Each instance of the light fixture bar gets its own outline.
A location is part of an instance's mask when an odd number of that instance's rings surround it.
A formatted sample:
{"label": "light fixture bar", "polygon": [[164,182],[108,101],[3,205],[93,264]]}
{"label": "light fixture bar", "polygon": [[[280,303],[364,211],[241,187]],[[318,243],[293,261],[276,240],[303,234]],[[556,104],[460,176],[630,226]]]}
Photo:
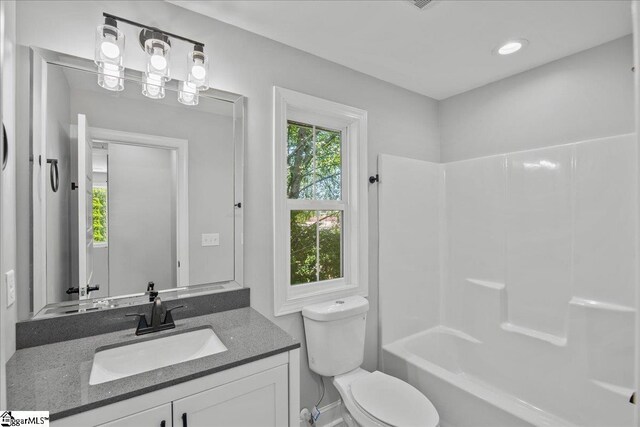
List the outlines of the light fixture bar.
{"label": "light fixture bar", "polygon": [[205,47],[204,43],[200,42],[181,36],[162,30],[156,27],[154,27],[124,18],[119,17],[105,12],[103,12],[103,17],[108,18],[131,25],[138,27],[161,33],[172,38],[178,39],[185,42],[195,45]]}

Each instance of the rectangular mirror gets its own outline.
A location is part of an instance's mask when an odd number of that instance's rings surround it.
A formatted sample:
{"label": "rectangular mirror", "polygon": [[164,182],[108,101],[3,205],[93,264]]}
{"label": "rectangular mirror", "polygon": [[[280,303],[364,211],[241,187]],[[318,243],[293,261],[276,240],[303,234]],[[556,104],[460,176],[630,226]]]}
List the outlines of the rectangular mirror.
{"label": "rectangular mirror", "polygon": [[[31,178],[33,278],[32,282],[33,312],[42,315],[71,312],[148,300],[147,291],[158,291],[168,298],[186,293],[218,291],[242,286],[242,246],[243,96],[210,89],[199,94],[197,105],[185,105],[178,101],[177,81],[169,81],[164,88],[143,85],[141,72],[127,69],[121,79],[99,74],[92,61],[32,47],[31,52]],[[165,91],[162,99],[150,99],[147,94]],[[109,90],[109,78],[114,86],[125,84],[122,91]]]}

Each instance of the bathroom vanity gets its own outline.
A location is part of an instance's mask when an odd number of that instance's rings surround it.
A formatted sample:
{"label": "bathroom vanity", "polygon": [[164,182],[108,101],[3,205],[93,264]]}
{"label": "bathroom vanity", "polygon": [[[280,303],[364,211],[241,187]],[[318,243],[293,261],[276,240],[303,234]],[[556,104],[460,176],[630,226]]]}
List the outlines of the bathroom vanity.
{"label": "bathroom vanity", "polygon": [[[299,343],[249,306],[230,310],[177,320],[175,329],[136,337],[134,328],[20,349],[7,364],[9,407],[25,410],[48,410],[54,426],[211,426],[247,425],[247,417],[255,417],[255,426],[282,426],[298,424],[299,394]],[[120,375],[147,363],[150,367],[165,355],[180,353],[182,349],[169,346],[156,352],[155,356],[145,357],[145,345],[187,336],[195,331],[212,331],[226,349],[217,353],[114,379],[102,377],[103,382],[95,381],[96,355],[116,350],[111,368],[103,370],[109,374]],[[119,349],[132,348],[120,359],[127,364],[118,366]]]}

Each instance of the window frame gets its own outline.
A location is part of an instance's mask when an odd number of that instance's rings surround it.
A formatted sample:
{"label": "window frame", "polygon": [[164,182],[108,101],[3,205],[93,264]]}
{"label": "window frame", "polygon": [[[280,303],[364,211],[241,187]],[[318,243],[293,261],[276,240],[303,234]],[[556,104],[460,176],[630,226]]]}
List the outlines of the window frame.
{"label": "window frame", "polygon": [[[367,111],[290,90],[274,86],[274,132],[273,136],[274,174],[274,315],[278,316],[298,312],[306,305],[355,294],[366,296],[368,292],[368,193],[367,178]],[[287,132],[288,120],[342,131],[341,161],[342,165],[341,180],[341,201],[298,199],[289,199],[287,193]],[[290,254],[290,210],[342,210],[342,246],[343,278],[291,285]],[[336,209],[330,209],[332,204]]]}

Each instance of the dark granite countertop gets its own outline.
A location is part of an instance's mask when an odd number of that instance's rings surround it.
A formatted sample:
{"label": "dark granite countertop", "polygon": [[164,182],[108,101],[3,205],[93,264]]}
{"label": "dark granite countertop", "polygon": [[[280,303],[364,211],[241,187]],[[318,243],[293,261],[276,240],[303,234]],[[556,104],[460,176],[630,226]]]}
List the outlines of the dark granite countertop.
{"label": "dark granite countertop", "polygon": [[115,332],[22,349],[17,351],[6,365],[8,407],[14,410],[49,410],[51,420],[58,419],[214,373],[300,347],[300,343],[267,319],[251,308],[240,308],[176,321],[176,329],[155,333],[153,337],[160,337],[202,326],[212,327],[214,331],[228,349],[227,351],[198,359],[96,385],[88,385],[95,351],[98,347],[146,339],[151,336],[137,337],[134,329]]}

